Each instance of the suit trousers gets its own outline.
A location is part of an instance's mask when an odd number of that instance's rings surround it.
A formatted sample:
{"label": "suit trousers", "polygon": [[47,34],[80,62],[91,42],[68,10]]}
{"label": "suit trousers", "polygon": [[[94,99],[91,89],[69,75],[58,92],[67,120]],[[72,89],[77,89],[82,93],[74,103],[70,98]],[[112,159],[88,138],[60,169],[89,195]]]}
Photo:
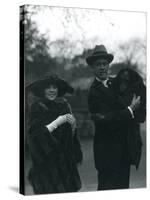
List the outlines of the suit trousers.
{"label": "suit trousers", "polygon": [[96,190],[101,190],[118,189],[125,189],[129,188],[130,169],[130,163],[127,155],[126,154],[125,156],[126,152],[123,157],[120,165],[114,169],[110,169],[98,170],[98,189]]}

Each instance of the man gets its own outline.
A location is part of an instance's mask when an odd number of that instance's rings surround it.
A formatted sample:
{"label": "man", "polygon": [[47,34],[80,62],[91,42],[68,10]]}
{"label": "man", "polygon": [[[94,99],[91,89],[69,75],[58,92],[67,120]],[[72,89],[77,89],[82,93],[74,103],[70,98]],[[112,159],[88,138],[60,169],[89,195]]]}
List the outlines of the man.
{"label": "man", "polygon": [[[135,111],[139,108],[140,102],[140,97],[135,97],[133,98],[130,106],[126,106],[121,98],[116,98],[115,94],[109,85],[111,85],[111,80],[108,80],[108,75],[109,65],[112,61],[114,57],[113,55],[108,53],[104,45],[96,45],[92,55],[86,58],[87,63],[92,69],[95,76],[95,79],[90,88],[88,98],[88,104],[91,117],[94,122],[95,126],[94,145],[94,154],[95,166],[98,172],[98,190],[114,189],[118,189],[129,188],[129,184],[130,166],[131,164],[128,147],[128,142],[127,135],[131,133],[129,133],[131,124],[134,123],[134,115]],[[107,86],[107,82],[110,84]]]}

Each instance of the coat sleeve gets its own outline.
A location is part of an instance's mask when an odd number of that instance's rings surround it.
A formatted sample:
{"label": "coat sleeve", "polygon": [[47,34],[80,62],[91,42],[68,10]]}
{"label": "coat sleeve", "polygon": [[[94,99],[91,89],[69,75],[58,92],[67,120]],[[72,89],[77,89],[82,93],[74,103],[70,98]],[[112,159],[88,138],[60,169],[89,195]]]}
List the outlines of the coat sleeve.
{"label": "coat sleeve", "polygon": [[[73,134],[72,132],[73,138],[72,137],[73,141],[72,139],[73,143],[73,153],[75,160],[75,161],[77,164],[81,164],[83,159],[83,155],[80,142],[78,135],[78,131],[76,127]],[[67,100],[65,100],[66,106],[66,111],[71,114],[73,115],[72,109],[70,104],[69,104]]]}
{"label": "coat sleeve", "polygon": [[29,122],[30,120],[30,125],[28,133],[28,143],[30,151],[31,154],[34,159],[39,162],[43,160],[44,158],[57,149],[58,142],[54,136],[48,130],[45,126],[43,118],[44,113],[43,109],[39,108],[41,107],[37,105],[33,105],[31,109],[30,117]]}
{"label": "coat sleeve", "polygon": [[83,155],[80,142],[79,138],[78,137],[77,130],[76,128],[75,133],[73,137],[73,152],[75,160],[77,164],[80,163],[81,164],[83,160]]}
{"label": "coat sleeve", "polygon": [[100,96],[95,93],[96,94],[90,93],[88,99],[89,112],[90,110],[92,120],[96,123],[98,123],[104,126],[106,126],[112,129],[119,127],[122,125],[125,125],[127,122],[132,120],[132,116],[128,108],[117,109],[112,110],[110,106],[104,101],[100,98]]}
{"label": "coat sleeve", "polygon": [[137,96],[140,96],[141,100],[141,103],[139,109],[134,112],[135,117],[135,121],[139,123],[143,123],[146,119],[146,86],[144,84],[143,82],[143,84],[139,84],[135,85],[135,88],[138,88]]}
{"label": "coat sleeve", "polygon": [[134,112],[135,120],[137,123],[144,123],[146,119],[146,105],[145,107],[141,107],[136,111]]}

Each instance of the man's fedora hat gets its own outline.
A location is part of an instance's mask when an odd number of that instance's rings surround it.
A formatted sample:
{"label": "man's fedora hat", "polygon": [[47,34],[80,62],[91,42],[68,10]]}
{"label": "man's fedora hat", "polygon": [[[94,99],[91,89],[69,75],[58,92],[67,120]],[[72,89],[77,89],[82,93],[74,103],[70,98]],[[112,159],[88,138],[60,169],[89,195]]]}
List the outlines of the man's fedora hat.
{"label": "man's fedora hat", "polygon": [[60,97],[64,95],[65,93],[69,93],[72,94],[74,90],[66,81],[60,78],[59,79],[57,75],[49,75],[51,76],[46,76],[46,77],[40,80],[38,80],[32,83],[27,86],[26,87],[26,91],[31,91],[35,96],[39,97],[43,97],[44,93],[44,89],[47,88],[51,85],[55,85],[58,89],[58,96]]}
{"label": "man's fedora hat", "polygon": [[90,56],[86,58],[86,61],[88,65],[92,65],[96,60],[101,59],[106,59],[109,63],[112,62],[112,61],[114,57],[112,54],[107,53],[107,51],[104,45],[96,45],[93,51],[92,55],[90,55]]}

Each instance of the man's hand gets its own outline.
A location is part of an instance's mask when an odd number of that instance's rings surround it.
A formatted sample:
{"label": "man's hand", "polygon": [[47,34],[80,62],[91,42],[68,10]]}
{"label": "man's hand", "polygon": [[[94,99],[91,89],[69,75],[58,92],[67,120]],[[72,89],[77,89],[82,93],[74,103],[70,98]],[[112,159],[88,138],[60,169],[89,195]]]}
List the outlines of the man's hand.
{"label": "man's hand", "polygon": [[130,108],[134,111],[139,108],[140,104],[140,96],[136,97],[136,95],[134,95],[131,103]]}

